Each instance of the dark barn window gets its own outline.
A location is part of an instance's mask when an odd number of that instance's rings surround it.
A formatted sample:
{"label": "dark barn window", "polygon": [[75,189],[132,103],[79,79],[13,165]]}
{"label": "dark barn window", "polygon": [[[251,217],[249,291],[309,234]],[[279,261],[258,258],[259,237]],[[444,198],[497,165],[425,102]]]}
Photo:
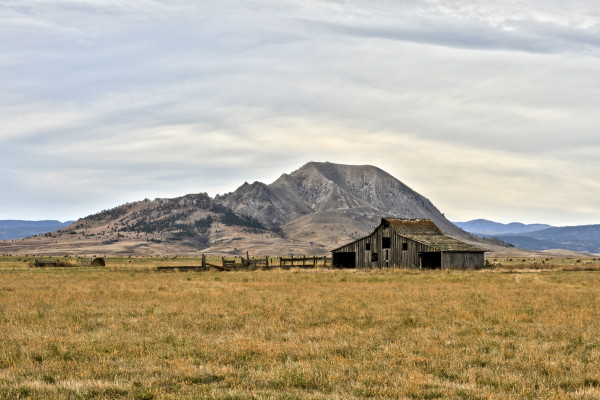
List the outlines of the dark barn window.
{"label": "dark barn window", "polygon": [[365,250],[370,251],[370,243],[366,243],[365,246]]}
{"label": "dark barn window", "polygon": [[408,243],[403,243],[402,246],[402,250],[408,250]]}
{"label": "dark barn window", "polygon": [[372,253],[371,256],[371,261],[373,262],[377,262],[378,260],[378,253]]}
{"label": "dark barn window", "polygon": [[383,237],[382,240],[382,248],[387,249],[385,248],[389,249],[391,246],[391,242],[390,237]]}

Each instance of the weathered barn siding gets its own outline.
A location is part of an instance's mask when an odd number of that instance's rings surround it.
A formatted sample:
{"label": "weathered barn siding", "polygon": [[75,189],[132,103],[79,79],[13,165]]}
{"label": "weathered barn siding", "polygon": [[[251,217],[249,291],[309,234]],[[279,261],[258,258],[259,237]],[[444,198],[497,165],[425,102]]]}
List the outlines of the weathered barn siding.
{"label": "weathered barn siding", "polygon": [[483,252],[478,253],[474,252],[468,253],[442,252],[442,268],[452,267],[475,268],[482,267],[485,262],[485,257]]}
{"label": "weathered barn siding", "polygon": [[[340,267],[375,268],[399,267],[406,268],[435,267],[441,268],[456,267],[482,267],[484,263],[484,251],[443,235],[435,225],[429,220],[412,220],[382,219],[382,223],[372,234],[342,246],[332,251],[334,264]],[[405,236],[399,232],[407,233]]]}

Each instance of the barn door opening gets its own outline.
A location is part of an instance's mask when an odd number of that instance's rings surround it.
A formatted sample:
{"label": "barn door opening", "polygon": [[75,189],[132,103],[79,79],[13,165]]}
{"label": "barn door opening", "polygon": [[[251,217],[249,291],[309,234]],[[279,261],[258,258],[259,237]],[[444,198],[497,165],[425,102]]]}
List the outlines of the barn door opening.
{"label": "barn door opening", "polygon": [[356,252],[338,252],[332,254],[332,263],[335,268],[356,268]]}
{"label": "barn door opening", "polygon": [[419,254],[420,260],[420,264],[421,268],[428,269],[432,269],[441,268],[441,252],[421,252]]}

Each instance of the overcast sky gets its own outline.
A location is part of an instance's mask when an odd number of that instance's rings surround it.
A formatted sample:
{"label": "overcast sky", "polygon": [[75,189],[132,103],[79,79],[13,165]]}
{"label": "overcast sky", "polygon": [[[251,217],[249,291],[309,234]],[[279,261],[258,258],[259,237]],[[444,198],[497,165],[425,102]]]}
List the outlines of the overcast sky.
{"label": "overcast sky", "polygon": [[431,200],[451,220],[462,221],[476,218],[569,225],[600,223],[600,9],[596,1],[502,0],[409,0],[254,0],[250,1],[208,0],[0,0],[0,219],[74,219],[127,202],[202,192],[212,195],[233,191],[245,181],[270,182],[310,161],[376,165],[385,170]]}

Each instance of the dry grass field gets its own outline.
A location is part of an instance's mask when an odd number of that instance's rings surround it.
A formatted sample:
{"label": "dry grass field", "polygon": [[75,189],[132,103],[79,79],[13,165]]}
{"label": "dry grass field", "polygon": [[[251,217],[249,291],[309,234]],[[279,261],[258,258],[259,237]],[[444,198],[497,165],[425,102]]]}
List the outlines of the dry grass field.
{"label": "dry grass field", "polygon": [[[150,259],[109,259],[105,268],[31,268],[22,258],[0,258],[0,399],[195,399],[200,398],[223,399],[440,399],[600,399],[600,262],[593,260],[497,260],[504,265],[481,271],[378,271],[288,270],[284,271],[159,273],[152,268],[161,262]],[[194,260],[177,260],[185,266]]]}

